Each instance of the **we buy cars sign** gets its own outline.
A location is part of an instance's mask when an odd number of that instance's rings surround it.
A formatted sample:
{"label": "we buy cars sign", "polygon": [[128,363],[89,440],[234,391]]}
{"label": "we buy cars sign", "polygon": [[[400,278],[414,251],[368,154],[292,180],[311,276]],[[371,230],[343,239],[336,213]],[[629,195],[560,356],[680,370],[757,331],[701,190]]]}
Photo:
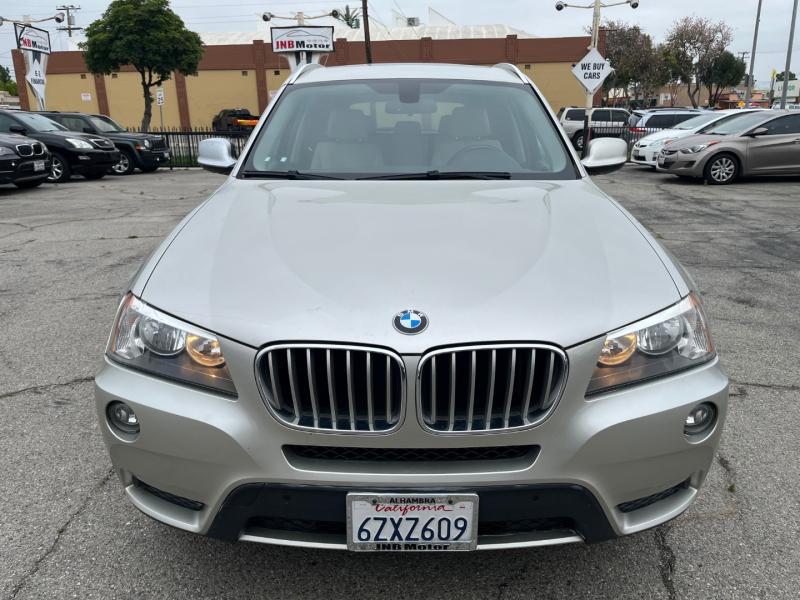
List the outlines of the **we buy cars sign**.
{"label": "we buy cars sign", "polygon": [[614,70],[611,66],[610,62],[603,57],[594,47],[586,56],[573,67],[572,72],[589,94],[593,94],[602,85],[604,81]]}
{"label": "we buy cars sign", "polygon": [[277,53],[296,52],[305,52],[324,53],[333,52],[334,48],[333,35],[333,26],[294,26],[292,27],[271,27],[272,50]]}

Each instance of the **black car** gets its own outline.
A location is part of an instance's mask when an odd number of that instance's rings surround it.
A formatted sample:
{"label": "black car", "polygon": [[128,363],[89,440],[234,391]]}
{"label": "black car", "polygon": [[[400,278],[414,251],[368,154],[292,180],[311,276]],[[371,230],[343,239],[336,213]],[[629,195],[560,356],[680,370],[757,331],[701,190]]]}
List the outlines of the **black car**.
{"label": "black car", "polygon": [[258,122],[259,117],[251,114],[249,109],[239,108],[233,109],[222,109],[212,120],[212,129],[216,132],[250,132]]}
{"label": "black car", "polygon": [[74,112],[59,112],[47,111],[41,113],[70,130],[103,136],[113,141],[120,152],[120,159],[111,169],[111,174],[122,175],[130,174],[137,168],[144,172],[152,172],[169,161],[170,155],[165,139],[160,135],[129,132],[113,120],[105,115],[89,114]]}
{"label": "black car", "polygon": [[46,146],[39,141],[19,135],[9,134],[0,134],[0,184],[12,183],[20,188],[31,188],[40,185],[49,175],[51,164],[50,155]]}
{"label": "black car", "polygon": [[55,182],[67,181],[73,173],[81,175],[88,179],[100,179],[107,173],[108,169],[119,161],[120,154],[110,139],[81,132],[70,131],[43,115],[25,111],[14,111],[0,110],[0,133],[10,133],[21,134],[41,142],[49,148],[51,155],[51,167],[48,181]]}

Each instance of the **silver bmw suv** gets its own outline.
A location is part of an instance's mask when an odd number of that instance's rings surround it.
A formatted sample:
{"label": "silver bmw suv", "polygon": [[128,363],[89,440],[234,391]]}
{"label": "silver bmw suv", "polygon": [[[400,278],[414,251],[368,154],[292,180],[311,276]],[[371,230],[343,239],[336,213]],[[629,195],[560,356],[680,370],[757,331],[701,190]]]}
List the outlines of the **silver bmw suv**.
{"label": "silver bmw suv", "polygon": [[226,140],[207,140],[199,151],[204,167],[230,175],[217,191],[181,222],[135,275],[121,301],[96,383],[97,411],[111,459],[128,499],[145,514],[174,527],[227,540],[371,551],[444,551],[505,548],[606,540],[644,530],[676,517],[692,503],[710,467],[726,417],[728,390],[693,280],[632,216],[595,186],[587,175],[622,167],[628,149],[621,139],[594,139],[581,163],[533,83],[513,66],[405,65],[332,67],[306,66],[290,78],[269,106],[237,160]]}

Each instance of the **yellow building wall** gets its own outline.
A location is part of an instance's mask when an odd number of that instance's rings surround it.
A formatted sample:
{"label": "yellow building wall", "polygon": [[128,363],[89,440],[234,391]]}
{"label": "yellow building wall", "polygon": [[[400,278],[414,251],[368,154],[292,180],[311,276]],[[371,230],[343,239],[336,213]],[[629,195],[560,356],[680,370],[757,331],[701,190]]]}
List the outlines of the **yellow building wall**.
{"label": "yellow building wall", "polygon": [[[116,78],[111,75],[105,76],[105,84],[107,92],[110,116],[122,126],[138,129],[140,125],[144,110],[144,101],[139,72],[119,72]],[[163,107],[163,127],[174,128],[180,127],[180,122],[175,85],[173,80],[167,80],[163,85],[165,96],[165,103]],[[155,104],[156,87],[150,89],[153,99],[151,129],[161,128],[161,121],[159,115],[159,107]]]}
{"label": "yellow building wall", "polygon": [[[256,76],[256,70],[206,70],[198,72],[196,76],[186,76],[187,98],[191,123],[193,127],[211,127],[213,117],[222,109],[235,108],[247,108],[252,114],[259,115]],[[243,71],[248,75],[241,75]]]}
{"label": "yellow building wall", "polygon": [[586,96],[583,88],[571,72],[573,63],[536,63],[530,64],[530,68],[526,69],[524,64],[517,65],[525,74],[532,79],[544,96],[553,111],[557,113],[560,108],[570,106],[586,106]]}
{"label": "yellow building wall", "polygon": [[[90,113],[99,113],[99,110],[93,75],[87,73],[85,79],[81,79],[80,74],[64,74],[48,75],[46,84],[45,99],[48,110],[85,112]],[[35,104],[35,98],[29,87],[29,99]],[[82,99],[81,93],[90,95],[90,100],[86,101]],[[39,107],[32,106],[33,111]]]}
{"label": "yellow building wall", "polygon": [[291,73],[290,69],[286,68],[280,69],[267,69],[266,73],[267,77],[268,98],[271,102],[272,97],[289,77]]}

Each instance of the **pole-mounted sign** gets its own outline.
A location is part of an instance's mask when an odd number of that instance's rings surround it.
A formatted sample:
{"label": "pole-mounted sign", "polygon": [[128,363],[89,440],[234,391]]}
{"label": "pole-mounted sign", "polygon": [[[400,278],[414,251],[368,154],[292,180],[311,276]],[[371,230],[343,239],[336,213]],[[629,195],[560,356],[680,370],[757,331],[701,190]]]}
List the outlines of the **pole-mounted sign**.
{"label": "pole-mounted sign", "polygon": [[25,78],[32,90],[38,102],[39,110],[46,110],[45,97],[46,74],[47,62],[51,49],[49,32],[27,24],[15,23],[15,35],[17,42],[17,48],[21,50],[24,57],[26,69]]}
{"label": "pole-mounted sign", "polygon": [[330,26],[304,26],[276,27],[271,27],[272,52],[287,54],[292,71],[307,63],[318,62],[321,55],[329,53],[334,51],[334,28]]}
{"label": "pole-mounted sign", "polygon": [[592,48],[586,56],[576,63],[572,71],[574,75],[579,81],[589,94],[594,94],[607,78],[613,71],[611,63],[600,54],[597,49]]}

